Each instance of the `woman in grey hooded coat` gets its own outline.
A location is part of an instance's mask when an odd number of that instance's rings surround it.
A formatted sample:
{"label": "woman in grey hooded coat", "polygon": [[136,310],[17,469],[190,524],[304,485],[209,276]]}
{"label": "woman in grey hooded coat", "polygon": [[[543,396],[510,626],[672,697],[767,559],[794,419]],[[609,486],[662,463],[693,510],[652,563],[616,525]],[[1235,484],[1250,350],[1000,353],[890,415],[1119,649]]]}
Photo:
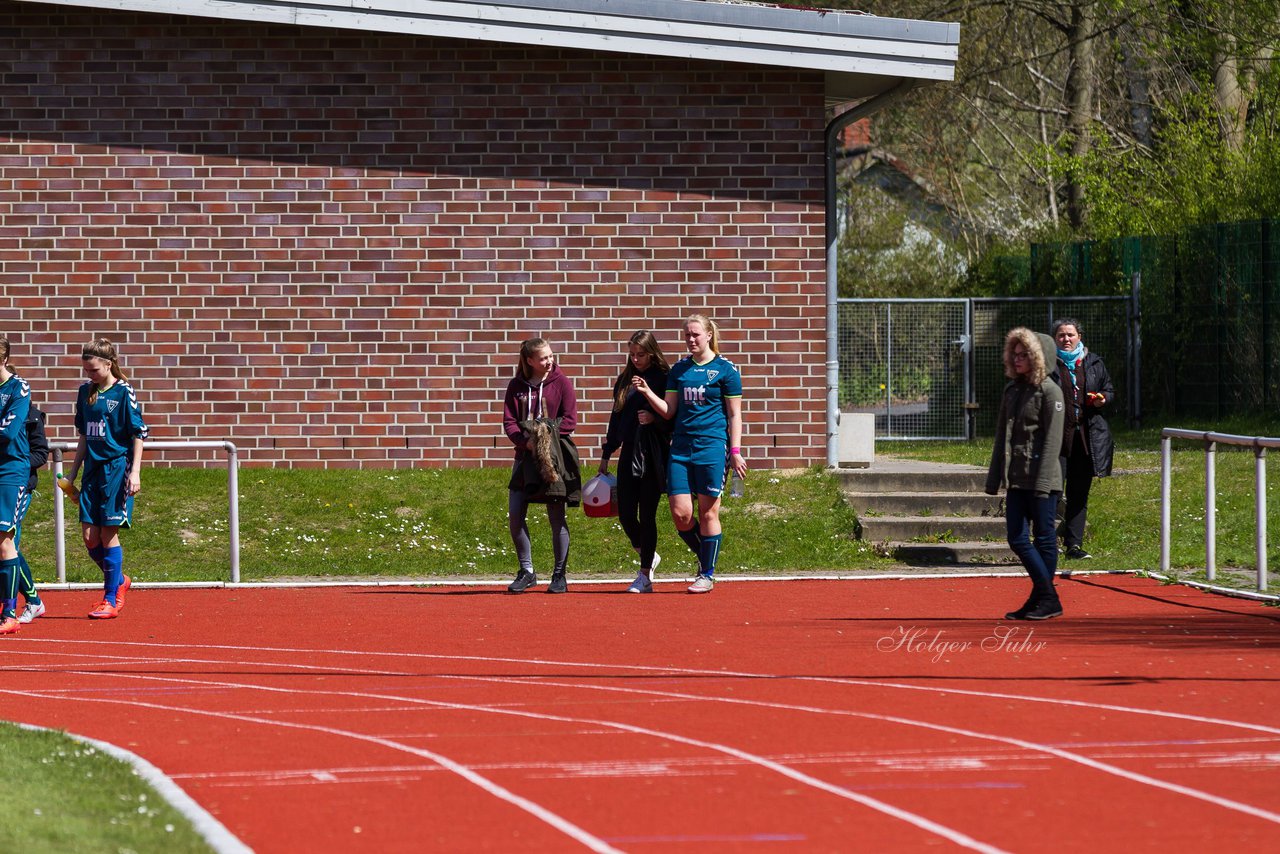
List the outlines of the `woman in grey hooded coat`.
{"label": "woman in grey hooded coat", "polygon": [[1020,326],[1010,331],[1006,337],[1003,358],[1006,374],[1010,379],[1003,392],[996,422],[996,433],[985,491],[995,496],[1002,487],[1006,490],[1005,505],[1008,542],[1032,580],[1032,591],[1024,606],[1005,615],[1008,620],[1044,620],[1062,615],[1062,608],[1054,586],[1058,555],[1055,523],[1057,503],[1063,487],[1058,457],[1065,418],[1063,391],[1051,376],[1045,356],[1056,352],[1053,340]]}

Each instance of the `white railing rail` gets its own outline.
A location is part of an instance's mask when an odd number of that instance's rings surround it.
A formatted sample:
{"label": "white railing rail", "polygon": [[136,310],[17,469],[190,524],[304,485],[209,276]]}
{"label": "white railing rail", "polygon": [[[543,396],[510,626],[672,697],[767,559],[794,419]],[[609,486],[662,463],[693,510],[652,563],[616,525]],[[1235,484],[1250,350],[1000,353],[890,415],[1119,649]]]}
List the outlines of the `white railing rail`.
{"label": "white railing rail", "polygon": [[1216,578],[1216,453],[1218,444],[1253,448],[1255,456],[1255,490],[1257,590],[1263,592],[1267,590],[1267,543],[1266,452],[1268,448],[1280,448],[1280,438],[1256,436],[1252,437],[1164,427],[1161,434],[1160,570],[1168,574],[1170,566],[1172,439],[1182,439],[1202,442],[1205,448],[1205,525],[1206,577],[1210,582]]}
{"label": "white railing rail", "polygon": [[[238,459],[236,446],[228,441],[182,441],[148,440],[145,444],[145,450],[196,450],[209,449],[224,450],[227,455],[229,516],[228,534],[230,558],[230,581],[237,584],[240,580],[240,547],[239,528]],[[55,558],[58,583],[66,583],[66,574],[64,540],[65,530],[64,492],[55,486],[53,490],[55,515]],[[51,443],[51,465],[55,475],[63,469],[61,465],[64,452],[75,452],[78,445],[70,443]]]}

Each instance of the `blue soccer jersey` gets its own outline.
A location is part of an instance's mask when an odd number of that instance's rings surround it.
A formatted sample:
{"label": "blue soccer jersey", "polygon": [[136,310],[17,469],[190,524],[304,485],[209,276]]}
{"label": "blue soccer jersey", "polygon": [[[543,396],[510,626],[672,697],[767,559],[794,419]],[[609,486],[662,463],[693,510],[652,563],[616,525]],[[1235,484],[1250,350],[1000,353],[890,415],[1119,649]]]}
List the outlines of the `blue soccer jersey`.
{"label": "blue soccer jersey", "polygon": [[31,405],[29,384],[14,374],[0,386],[0,483],[25,485],[30,475],[29,442],[25,424]]}
{"label": "blue soccer jersey", "polygon": [[690,357],[682,358],[669,372],[666,391],[678,395],[673,440],[673,451],[678,445],[684,449],[703,446],[707,441],[728,443],[728,427],[727,400],[742,397],[741,374],[732,362],[718,355],[704,364],[698,364]]}
{"label": "blue soccer jersey", "polygon": [[79,388],[75,412],[76,431],[86,438],[86,461],[99,464],[130,455],[133,438],[147,439],[148,433],[135,392],[127,382],[119,381],[100,393],[92,404],[87,401],[94,387],[94,382],[86,382]]}

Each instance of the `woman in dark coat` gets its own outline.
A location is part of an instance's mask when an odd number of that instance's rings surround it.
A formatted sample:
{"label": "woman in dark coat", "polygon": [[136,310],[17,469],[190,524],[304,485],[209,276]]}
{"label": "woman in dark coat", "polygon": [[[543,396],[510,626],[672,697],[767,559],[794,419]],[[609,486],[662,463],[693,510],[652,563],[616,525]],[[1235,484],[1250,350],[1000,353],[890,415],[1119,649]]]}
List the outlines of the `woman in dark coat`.
{"label": "woman in dark coat", "polygon": [[1076,319],[1064,318],[1054,322],[1051,332],[1056,343],[1056,374],[1066,402],[1066,416],[1060,460],[1065,486],[1065,508],[1059,532],[1067,559],[1086,559],[1092,557],[1082,546],[1086,526],[1087,504],[1093,478],[1111,475],[1114,442],[1103,411],[1115,398],[1112,381],[1102,359],[1083,345],[1081,325]]}
{"label": "woman in dark coat", "polygon": [[652,593],[653,570],[658,567],[656,509],[664,491],[670,436],[669,422],[655,415],[649,397],[664,393],[669,366],[660,346],[652,332],[642,329],[629,338],[627,364],[614,382],[612,411],[601,451],[599,473],[607,475],[610,456],[620,449],[617,478],[617,498],[620,523],[640,558],[640,570],[627,592]]}

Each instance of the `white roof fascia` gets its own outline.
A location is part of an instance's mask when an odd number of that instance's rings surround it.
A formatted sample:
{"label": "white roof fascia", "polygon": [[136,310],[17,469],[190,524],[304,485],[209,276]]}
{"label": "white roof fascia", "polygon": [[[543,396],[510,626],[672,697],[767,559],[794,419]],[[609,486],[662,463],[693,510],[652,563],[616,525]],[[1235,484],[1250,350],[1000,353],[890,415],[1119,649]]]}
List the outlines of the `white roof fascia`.
{"label": "white roof fascia", "polygon": [[958,55],[959,25],[885,18],[847,13],[689,0],[441,0],[86,0],[37,0],[49,4],[400,33],[425,36],[724,61],[819,70],[842,77],[849,74],[937,81],[952,80]]}

